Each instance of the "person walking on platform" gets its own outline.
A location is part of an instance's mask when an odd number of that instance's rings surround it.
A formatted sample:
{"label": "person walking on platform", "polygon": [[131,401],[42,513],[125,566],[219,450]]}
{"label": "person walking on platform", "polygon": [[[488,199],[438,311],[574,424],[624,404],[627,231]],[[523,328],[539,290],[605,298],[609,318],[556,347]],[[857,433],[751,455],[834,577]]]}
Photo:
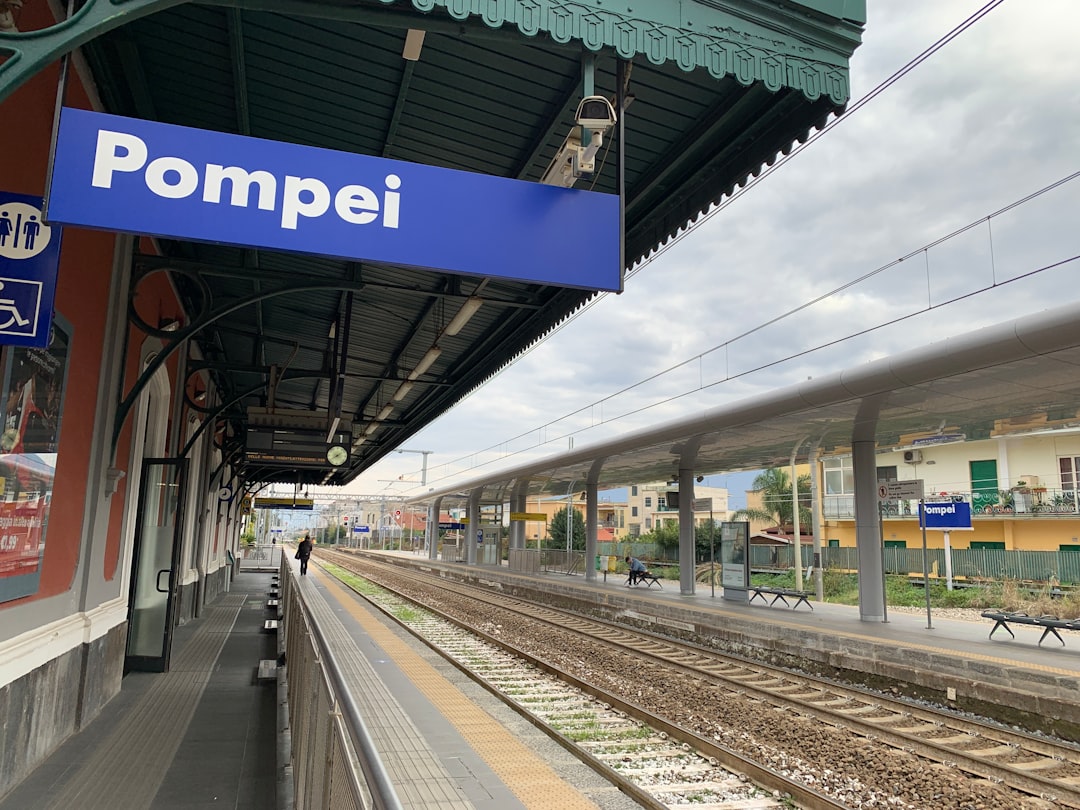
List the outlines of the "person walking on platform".
{"label": "person walking on platform", "polygon": [[300,562],[300,573],[303,577],[307,572],[308,562],[312,552],[312,544],[309,535],[305,534],[304,538],[299,545],[295,556]]}
{"label": "person walking on platform", "polygon": [[642,576],[647,573],[647,568],[641,561],[634,557],[628,556],[624,560],[629,566],[629,572],[628,585],[636,585]]}

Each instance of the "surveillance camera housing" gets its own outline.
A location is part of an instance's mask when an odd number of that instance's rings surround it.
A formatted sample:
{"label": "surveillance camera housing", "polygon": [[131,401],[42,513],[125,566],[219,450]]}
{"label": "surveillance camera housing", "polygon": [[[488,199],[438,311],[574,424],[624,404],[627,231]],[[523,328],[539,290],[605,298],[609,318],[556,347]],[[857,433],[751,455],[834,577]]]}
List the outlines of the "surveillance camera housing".
{"label": "surveillance camera housing", "polygon": [[614,108],[608,100],[601,96],[587,96],[579,104],[576,115],[576,122],[582,129],[581,141],[587,145],[578,149],[574,159],[574,174],[592,174],[595,170],[595,157],[603,143],[603,136],[615,125],[617,118]]}
{"label": "surveillance camera housing", "polygon": [[617,119],[613,105],[603,96],[594,95],[583,98],[578,106],[576,116],[576,123],[587,131],[593,132],[598,131],[602,133],[607,131],[616,123]]}

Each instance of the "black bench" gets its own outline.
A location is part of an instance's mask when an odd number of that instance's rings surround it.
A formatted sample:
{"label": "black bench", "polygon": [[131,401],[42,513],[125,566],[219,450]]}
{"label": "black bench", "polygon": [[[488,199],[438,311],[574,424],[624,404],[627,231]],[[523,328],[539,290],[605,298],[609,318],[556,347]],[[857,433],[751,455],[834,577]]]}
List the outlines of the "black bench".
{"label": "black bench", "polygon": [[[768,594],[773,596],[770,606],[774,605],[778,600],[793,609],[804,603],[813,611],[813,606],[808,600],[809,592],[786,588],[759,586],[750,585],[749,590],[752,594],[749,600],[750,604],[759,596],[764,603]],[[789,598],[796,599],[794,605],[790,605],[787,600]]]}
{"label": "black bench", "polygon": [[1080,619],[1064,620],[1052,615],[1031,616],[1022,612],[995,611],[989,610],[981,612],[983,617],[994,620],[995,624],[989,635],[991,639],[998,628],[1004,628],[1015,640],[1015,636],[1007,623],[1024,624],[1044,628],[1038,643],[1040,645],[1047,635],[1052,635],[1057,638],[1064,647],[1065,643],[1058,631],[1062,629],[1069,630],[1080,630]]}
{"label": "black bench", "polygon": [[660,589],[662,589],[662,585],[657,577],[653,574],[649,572],[628,572],[627,586],[635,585],[645,583],[650,589],[652,584],[657,584]]}

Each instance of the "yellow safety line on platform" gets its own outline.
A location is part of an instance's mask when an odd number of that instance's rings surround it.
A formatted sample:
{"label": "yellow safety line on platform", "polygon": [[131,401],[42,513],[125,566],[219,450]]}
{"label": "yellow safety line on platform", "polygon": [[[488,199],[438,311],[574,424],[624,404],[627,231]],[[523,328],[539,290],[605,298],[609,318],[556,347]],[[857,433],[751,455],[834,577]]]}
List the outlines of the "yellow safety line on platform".
{"label": "yellow safety line on platform", "polygon": [[439,710],[514,795],[530,810],[566,810],[570,808],[596,808],[596,804],[562,779],[547,763],[519,741],[500,723],[479,707],[440,674],[357,602],[354,594],[343,587],[331,576],[319,577],[328,590],[412,682]]}

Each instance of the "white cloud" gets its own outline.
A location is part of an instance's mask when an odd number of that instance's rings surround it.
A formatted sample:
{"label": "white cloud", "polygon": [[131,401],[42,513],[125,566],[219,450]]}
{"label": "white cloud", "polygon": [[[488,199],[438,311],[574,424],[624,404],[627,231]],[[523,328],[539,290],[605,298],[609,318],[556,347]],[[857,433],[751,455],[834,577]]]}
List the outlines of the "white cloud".
{"label": "white cloud", "polygon": [[[485,470],[565,450],[572,431],[577,447],[643,427],[1075,299],[1080,293],[1075,264],[1016,283],[1002,282],[1080,253],[1074,220],[1080,205],[1080,179],[929,250],[786,320],[712,351],[754,327],[939,238],[1077,170],[1076,145],[1080,131],[1080,59],[1075,48],[1080,6],[1071,0],[1040,0],[1036,3],[1006,2],[799,155],[631,277],[624,294],[607,296],[407,443],[408,448],[433,449],[429,487],[450,484],[441,465],[464,458],[454,469],[486,461]],[[872,4],[863,43],[852,60],[852,92],[856,100],[985,3],[971,1],[909,0]],[[874,331],[858,339],[644,410],[651,403],[953,298],[961,301]],[[352,491],[379,492],[385,480],[420,471],[419,455],[393,454],[350,486]],[[688,364],[623,394],[614,393],[685,360]],[[963,299],[978,288],[995,285],[995,290]],[[613,414],[636,413],[610,423]]]}

